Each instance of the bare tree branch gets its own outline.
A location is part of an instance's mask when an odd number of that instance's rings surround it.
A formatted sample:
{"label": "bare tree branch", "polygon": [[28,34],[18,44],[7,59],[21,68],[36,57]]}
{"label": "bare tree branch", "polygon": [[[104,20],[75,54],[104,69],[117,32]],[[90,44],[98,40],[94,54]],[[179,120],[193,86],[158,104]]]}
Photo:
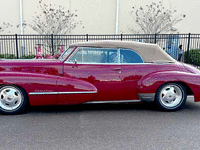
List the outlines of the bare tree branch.
{"label": "bare tree branch", "polygon": [[[42,2],[42,0],[40,0],[38,8],[40,8],[41,12],[36,12],[35,11],[36,15],[31,23],[26,23],[25,21],[23,25],[26,26],[24,27],[28,26],[32,28],[35,31],[40,34],[47,35],[53,34],[54,35],[65,35],[70,33],[73,29],[77,27],[78,24],[81,24],[81,22],[76,22],[77,15],[75,13],[71,13],[69,10],[65,10],[65,8],[61,6],[58,6],[50,4],[48,5]],[[44,49],[49,52],[52,52],[52,45],[51,40],[44,40],[39,44],[42,44]],[[60,43],[62,43],[62,40],[53,40],[53,48],[54,52],[58,52]],[[47,38],[49,38],[48,35]]]}
{"label": "bare tree branch", "polygon": [[[140,27],[141,31],[137,31],[137,33],[152,34],[158,33],[156,34],[163,33],[169,31],[172,27],[174,25],[182,20],[186,16],[184,15],[177,14],[177,11],[175,10],[172,11],[168,9],[166,11],[161,2],[158,3],[160,4],[153,3],[150,5],[146,5],[146,7],[144,9],[142,6],[137,9],[137,11],[133,6],[133,12],[132,10],[131,15],[138,26]],[[132,28],[128,29],[132,32],[135,32],[136,30]]]}
{"label": "bare tree branch", "polygon": [[53,35],[67,34],[71,32],[77,25],[80,22],[76,22],[75,19],[78,16],[74,13],[72,13],[68,10],[65,10],[64,7],[61,6],[57,7],[54,5],[48,5],[42,2],[42,0],[40,0],[39,3],[40,4],[39,7],[42,12],[42,13],[37,14],[37,11],[36,14],[35,19],[29,24],[25,23],[25,25],[27,25],[40,34],[55,34]]}
{"label": "bare tree branch", "polygon": [[2,32],[6,29],[10,27],[12,27],[12,25],[8,23],[3,22],[2,26],[1,24],[0,27],[0,32]]}

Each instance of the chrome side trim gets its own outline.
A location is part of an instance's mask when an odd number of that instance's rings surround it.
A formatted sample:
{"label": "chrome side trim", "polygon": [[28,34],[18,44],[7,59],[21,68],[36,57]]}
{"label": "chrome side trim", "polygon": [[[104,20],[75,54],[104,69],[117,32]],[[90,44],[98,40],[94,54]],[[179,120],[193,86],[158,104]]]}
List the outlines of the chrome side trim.
{"label": "chrome side trim", "polygon": [[50,95],[55,94],[53,95],[64,94],[88,94],[97,93],[97,91],[80,91],[76,92],[30,92],[29,95]]}
{"label": "chrome side trim", "polygon": [[[84,64],[89,65],[87,64],[101,65],[132,65],[145,64],[154,64],[152,63],[89,63],[79,62],[76,64]],[[63,63],[68,64],[74,64],[74,62],[68,62],[66,61]]]}
{"label": "chrome side trim", "polygon": [[58,92],[58,94],[86,94],[97,93],[97,91],[82,91],[78,92]]}
{"label": "chrome side trim", "polygon": [[30,92],[29,95],[47,95],[58,94],[58,92]]}
{"label": "chrome side trim", "polygon": [[[171,62],[157,63],[156,62],[152,63],[147,62],[141,63],[86,63],[78,62],[77,64],[92,65],[134,65],[132,66],[137,65],[161,65],[165,64],[165,65],[169,64],[173,64]],[[74,64],[74,62],[69,62],[65,61],[64,64]]]}
{"label": "chrome side trim", "polygon": [[141,101],[149,102],[153,102],[155,99],[155,93],[146,93],[148,94],[144,93],[146,94],[142,93],[138,93],[138,97],[139,97]]}
{"label": "chrome side trim", "polygon": [[91,101],[83,103],[85,104],[97,104],[110,103],[126,103],[137,102],[141,102],[141,100],[121,100],[117,101]]}

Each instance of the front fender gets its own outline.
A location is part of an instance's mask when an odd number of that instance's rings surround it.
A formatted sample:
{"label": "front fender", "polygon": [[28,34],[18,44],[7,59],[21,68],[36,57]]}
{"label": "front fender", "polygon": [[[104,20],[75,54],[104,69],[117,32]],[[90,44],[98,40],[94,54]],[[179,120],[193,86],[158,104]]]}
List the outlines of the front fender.
{"label": "front fender", "polygon": [[8,72],[0,72],[0,85],[14,85],[22,87],[25,90],[27,94],[29,99],[30,105],[34,106],[39,105],[56,105],[57,103],[57,96],[55,95],[30,95],[30,93],[45,92],[57,92],[56,86],[56,82],[58,78],[58,76],[50,75],[38,74],[34,73]]}
{"label": "front fender", "polygon": [[32,73],[10,72],[0,72],[0,85],[14,85],[22,87],[26,92],[28,96],[30,103],[30,105],[34,106],[41,105],[47,105],[68,104],[73,104],[82,103],[93,99],[97,94],[97,88],[89,82],[77,79],[73,79],[68,77],[64,77],[52,75],[48,75]]}
{"label": "front fender", "polygon": [[92,84],[86,81],[74,78],[64,77],[59,77],[59,78],[57,81],[57,89],[59,94],[58,95],[58,104],[78,104],[83,103],[88,101],[92,101],[94,99],[98,92],[96,87]]}
{"label": "front fender", "polygon": [[200,75],[191,73],[176,71],[164,71],[162,72],[158,72],[150,74],[147,75],[142,78],[141,79],[138,83],[138,93],[145,93],[143,94],[152,93],[156,93],[157,89],[163,84],[169,82],[181,82],[186,84],[192,91],[194,95],[196,103],[198,101],[200,101]]}

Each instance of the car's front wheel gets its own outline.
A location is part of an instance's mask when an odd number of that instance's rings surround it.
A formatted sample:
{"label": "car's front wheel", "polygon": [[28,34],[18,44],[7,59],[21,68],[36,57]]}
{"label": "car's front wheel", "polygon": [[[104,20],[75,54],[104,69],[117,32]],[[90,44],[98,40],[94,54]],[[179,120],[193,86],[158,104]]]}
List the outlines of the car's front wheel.
{"label": "car's front wheel", "polygon": [[14,114],[22,112],[25,108],[27,103],[27,98],[26,94],[23,89],[20,88],[12,85],[8,85],[10,86],[2,86],[0,89],[0,112],[4,114]]}
{"label": "car's front wheel", "polygon": [[166,83],[159,87],[156,94],[156,101],[157,105],[160,109],[165,110],[174,111],[182,108],[185,104],[187,97],[186,89],[185,88],[182,84],[178,83]]}

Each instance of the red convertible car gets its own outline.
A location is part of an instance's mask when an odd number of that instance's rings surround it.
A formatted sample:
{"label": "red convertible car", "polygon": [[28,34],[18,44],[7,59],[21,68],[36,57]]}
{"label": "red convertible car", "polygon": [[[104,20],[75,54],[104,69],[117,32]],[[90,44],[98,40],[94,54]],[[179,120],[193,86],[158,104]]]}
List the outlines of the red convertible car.
{"label": "red convertible car", "polygon": [[139,100],[149,102],[155,102],[160,109],[172,111],[177,110],[183,107],[186,101],[188,95],[194,95],[195,102],[200,101],[200,71],[192,66],[178,62],[166,53],[155,44],[147,44],[135,42],[107,41],[97,41],[95,42],[88,42],[72,44],[60,57],[58,60],[46,60],[42,59],[22,60],[0,60],[0,111],[5,114],[13,114],[21,112],[25,109],[27,105],[35,106],[42,105],[65,105],[87,103],[129,102],[133,102]]}

